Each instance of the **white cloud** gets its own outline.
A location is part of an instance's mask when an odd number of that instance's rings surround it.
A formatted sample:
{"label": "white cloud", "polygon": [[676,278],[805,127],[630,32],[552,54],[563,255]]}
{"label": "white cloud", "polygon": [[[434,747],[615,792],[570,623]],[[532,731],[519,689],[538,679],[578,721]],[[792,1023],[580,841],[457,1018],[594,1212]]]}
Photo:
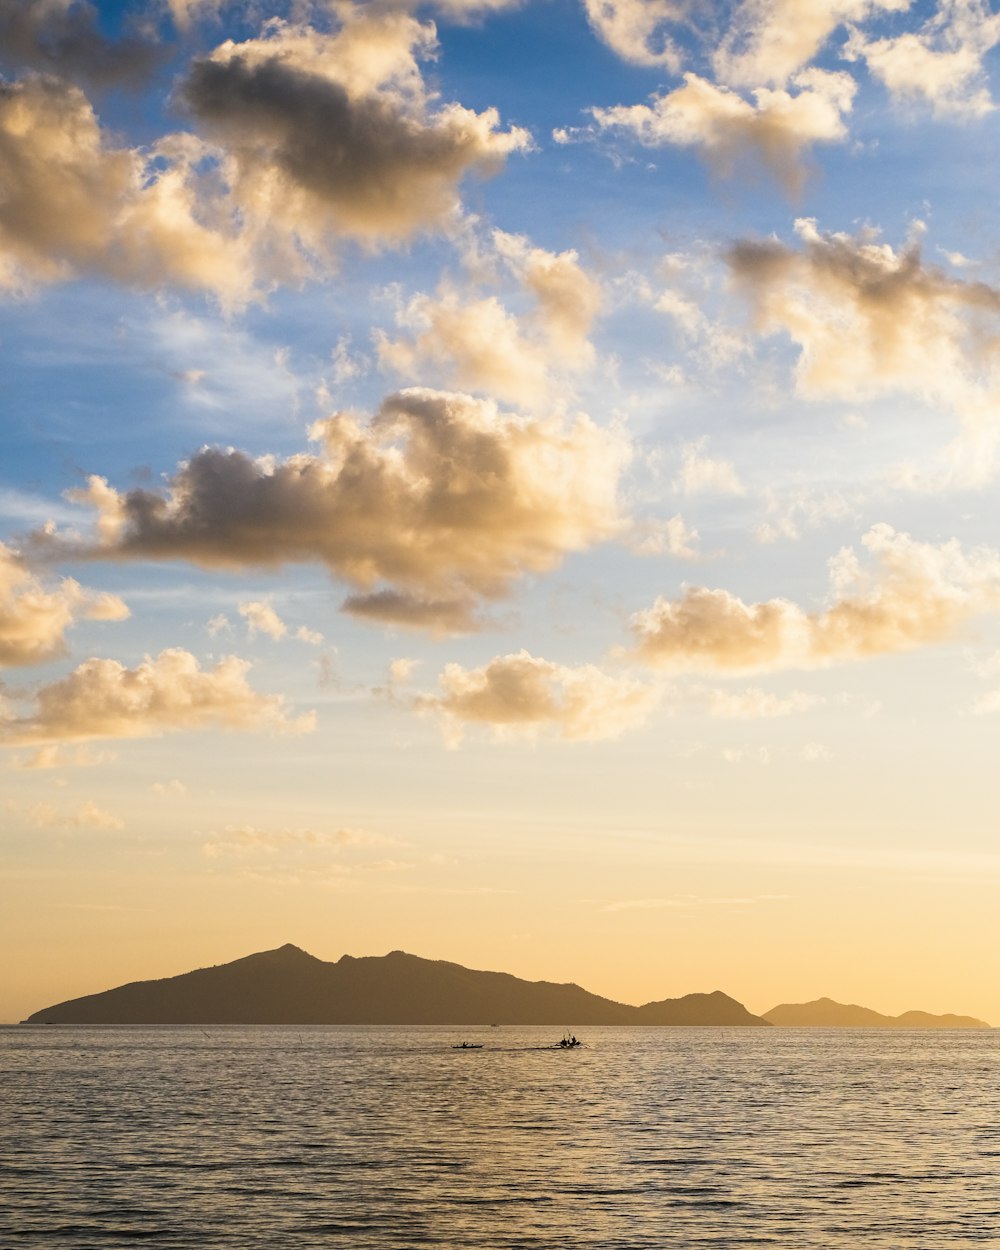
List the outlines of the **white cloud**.
{"label": "white cloud", "polygon": [[843,118],[851,110],[856,84],[847,74],[811,69],[801,71],[790,81],[795,93],[784,88],[755,88],[752,103],[728,88],[710,82],[692,73],[685,74],[685,85],[655,99],[652,104],[592,109],[598,128],[626,131],[646,146],[657,147],[673,144],[698,149],[716,174],[725,178],[763,166],[792,196],[800,193],[806,180],[808,153],[814,144],[840,142],[847,134]]}
{"label": "white cloud", "polygon": [[681,61],[680,53],[671,36],[669,28],[682,22],[689,7],[687,0],[583,0],[588,19],[595,33],[619,56],[630,63],[645,66],[659,66],[677,72]]}
{"label": "white cloud", "polygon": [[676,489],[687,495],[710,493],[741,495],[745,493],[744,488],[739,476],[731,462],[713,458],[703,453],[708,441],[707,436],[683,446],[681,452],[681,467],[674,485]]}
{"label": "white cloud", "polygon": [[893,97],[903,102],[926,101],[939,116],[982,118],[996,107],[989,90],[984,62],[985,55],[1000,42],[1000,16],[981,0],[939,0],[937,11],[916,31],[879,39],[869,39],[859,30],[854,30],[846,50],[848,56],[864,59],[870,72],[883,83]]}

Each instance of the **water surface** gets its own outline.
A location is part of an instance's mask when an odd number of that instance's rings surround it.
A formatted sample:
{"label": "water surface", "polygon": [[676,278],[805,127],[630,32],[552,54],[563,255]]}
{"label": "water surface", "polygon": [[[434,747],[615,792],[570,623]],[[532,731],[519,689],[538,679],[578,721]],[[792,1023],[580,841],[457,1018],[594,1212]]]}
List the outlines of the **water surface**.
{"label": "water surface", "polygon": [[[600,1027],[578,1031],[587,1047],[571,1052],[535,1049],[557,1039],[559,1030],[326,1027],[17,1027],[0,1029],[0,1224],[4,1245],[115,1250],[139,1240],[176,1250],[435,1247],[441,1250],[490,1250],[784,1245],[799,1250],[942,1249],[1000,1244],[1000,1033]],[[483,1043],[483,1050],[453,1051],[462,1039]]]}

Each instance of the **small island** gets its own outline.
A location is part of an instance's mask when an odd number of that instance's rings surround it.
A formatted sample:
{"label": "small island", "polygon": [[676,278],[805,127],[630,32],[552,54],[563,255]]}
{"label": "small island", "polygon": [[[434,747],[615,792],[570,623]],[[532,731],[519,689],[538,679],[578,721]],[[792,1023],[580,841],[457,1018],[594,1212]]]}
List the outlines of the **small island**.
{"label": "small island", "polygon": [[779,1005],[764,1013],[763,1018],[775,1026],[790,1027],[909,1029],[987,1029],[992,1026],[983,1021],[969,1016],[950,1014],[937,1015],[921,1011],[908,1011],[898,1016],[889,1016],[859,1005],[840,1003],[826,997],[804,1003]]}

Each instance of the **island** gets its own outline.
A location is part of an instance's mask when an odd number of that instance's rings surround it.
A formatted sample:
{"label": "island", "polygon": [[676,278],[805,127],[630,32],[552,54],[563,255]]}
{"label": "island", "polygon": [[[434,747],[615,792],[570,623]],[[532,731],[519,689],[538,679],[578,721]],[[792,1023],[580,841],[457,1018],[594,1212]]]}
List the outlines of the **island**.
{"label": "island", "polygon": [[843,1004],[826,997],[804,1003],[779,1005],[764,1013],[763,1018],[775,1026],[792,1027],[909,1029],[987,1029],[992,1026],[983,1021],[969,1016],[950,1014],[933,1014],[921,1011],[908,1011],[898,1016],[888,1016],[868,1008],[852,1004]]}
{"label": "island", "polygon": [[356,957],[345,955],[335,963],[321,960],[289,943],[277,949],[256,953],[227,964],[200,969],[163,979],[135,982],[50,1006],[32,1014],[24,1024],[272,1024],[549,1025],[553,1026],[626,1025],[769,1027],[767,1022],[721,991],[698,993],[632,1006],[594,995],[576,985],[525,981],[507,973],[473,970],[451,962],[430,960],[396,950],[384,956]]}

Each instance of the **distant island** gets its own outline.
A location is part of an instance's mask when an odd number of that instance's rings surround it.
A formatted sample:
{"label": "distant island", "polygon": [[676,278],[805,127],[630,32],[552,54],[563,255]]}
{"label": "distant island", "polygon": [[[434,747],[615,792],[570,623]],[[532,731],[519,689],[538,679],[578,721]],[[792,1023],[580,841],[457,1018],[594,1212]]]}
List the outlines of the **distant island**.
{"label": "distant island", "polygon": [[843,1004],[826,997],[800,1004],[782,1004],[764,1013],[763,1018],[775,1026],[794,1027],[878,1028],[883,1029],[987,1029],[992,1026],[981,1020],[967,1016],[948,1014],[936,1015],[920,1011],[908,1011],[898,1016],[884,1015],[868,1008],[852,1004]]}
{"label": "distant island", "polygon": [[24,1024],[275,1024],[550,1025],[559,1027],[595,1025],[731,1026],[768,1027],[768,1023],[722,992],[696,993],[634,1007],[594,995],[576,985],[526,981],[505,973],[471,970],[455,963],[425,959],[399,951],[380,957],[343,957],[337,962],[321,961],[292,944],[227,963],[163,979],[136,982],[64,1002],[33,1013]]}

